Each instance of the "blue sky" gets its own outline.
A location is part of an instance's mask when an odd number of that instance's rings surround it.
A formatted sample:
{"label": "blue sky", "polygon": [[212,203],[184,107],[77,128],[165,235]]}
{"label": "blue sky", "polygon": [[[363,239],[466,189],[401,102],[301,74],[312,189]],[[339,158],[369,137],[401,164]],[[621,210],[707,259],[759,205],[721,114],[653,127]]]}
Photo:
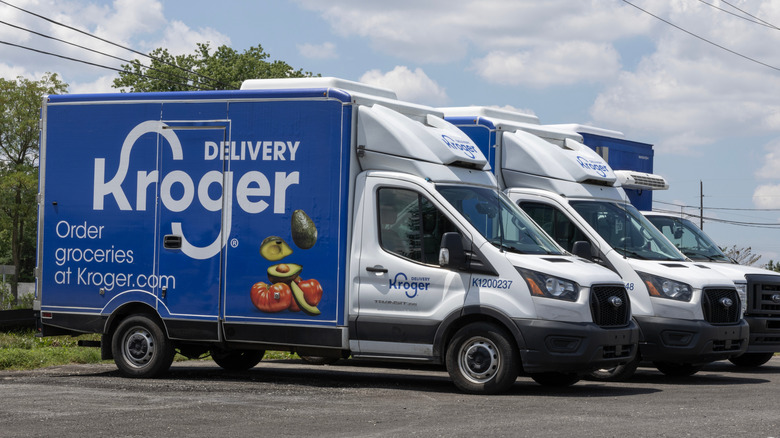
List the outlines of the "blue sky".
{"label": "blue sky", "polygon": [[[401,99],[433,106],[487,105],[515,109],[538,116],[543,124],[582,123],[623,132],[628,139],[655,145],[655,172],[667,178],[671,190],[655,193],[656,207],[678,209],[665,203],[699,206],[699,181],[703,182],[705,216],[740,222],[780,224],[780,33],[780,2],[769,0],[630,0],[633,4],[700,37],[692,36],[620,0],[484,0],[479,2],[457,0],[397,1],[343,0],[208,1],[200,0],[5,0],[14,5],[146,53],[161,46],[175,53],[193,53],[196,43],[227,44],[240,52],[259,43],[271,57],[307,71],[394,88]],[[59,73],[74,92],[106,92],[117,73],[0,44],[0,77],[10,79],[20,75],[35,78],[48,71]],[[704,229],[722,246],[752,247],[763,263],[780,260],[780,229],[740,226],[705,221]],[[131,59],[133,54],[65,29],[0,3],[0,20]],[[117,67],[121,62],[85,52],[0,24],[0,40]],[[708,44],[701,37],[736,53]]]}

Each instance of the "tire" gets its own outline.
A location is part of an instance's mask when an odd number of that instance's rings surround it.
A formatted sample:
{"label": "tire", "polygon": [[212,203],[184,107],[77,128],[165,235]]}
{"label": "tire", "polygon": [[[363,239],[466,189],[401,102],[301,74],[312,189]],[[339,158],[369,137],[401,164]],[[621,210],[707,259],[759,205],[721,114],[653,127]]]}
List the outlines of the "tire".
{"label": "tire", "polygon": [[775,354],[770,352],[771,353],[747,353],[728,359],[735,365],[741,367],[758,367],[768,362]]}
{"label": "tire", "polygon": [[636,358],[629,362],[624,364],[621,364],[615,367],[607,369],[602,369],[591,371],[587,376],[589,380],[598,381],[624,381],[633,376],[639,364],[640,360],[637,356]]}
{"label": "tire", "polygon": [[143,378],[150,378],[157,377],[168,371],[175,355],[173,344],[166,336],[161,327],[152,319],[145,315],[133,315],[126,318],[119,324],[112,337],[112,351],[116,365],[123,374],[130,377]]}
{"label": "tire", "polygon": [[302,360],[308,364],[313,365],[327,365],[332,364],[336,362],[341,358],[337,357],[313,356],[303,355],[299,355]]}
{"label": "tire", "polygon": [[262,359],[265,353],[265,350],[224,350],[216,349],[211,351],[211,356],[215,363],[225,370],[234,371],[246,371],[256,366]]}
{"label": "tire", "polygon": [[703,366],[698,365],[684,364],[665,362],[653,362],[654,366],[665,375],[673,377],[686,377],[691,376],[697,373]]}
{"label": "tire", "polygon": [[538,373],[530,374],[530,377],[537,383],[543,386],[552,387],[567,387],[576,383],[581,379],[578,375],[573,373],[551,372],[546,372],[544,373]]}
{"label": "tire", "polygon": [[457,331],[448,346],[445,360],[447,369],[452,380],[458,389],[464,392],[478,394],[493,394],[505,391],[514,384],[519,373],[519,353],[510,336],[503,330],[492,323],[478,322],[466,326]]}

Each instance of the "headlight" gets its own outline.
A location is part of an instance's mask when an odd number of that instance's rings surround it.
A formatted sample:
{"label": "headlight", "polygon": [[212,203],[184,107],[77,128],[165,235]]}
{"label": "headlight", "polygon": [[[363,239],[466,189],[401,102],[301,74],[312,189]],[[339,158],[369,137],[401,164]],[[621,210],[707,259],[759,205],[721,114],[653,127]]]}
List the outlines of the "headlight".
{"label": "headlight", "polygon": [[672,299],[682,301],[691,301],[693,290],[691,286],[685,283],[641,272],[637,272],[647,288],[650,295],[656,297]]}
{"label": "headlight", "polygon": [[747,283],[735,283],[736,289],[741,302],[742,316],[746,312],[747,306]]}
{"label": "headlight", "polygon": [[518,271],[526,282],[532,294],[531,295],[570,301],[577,301],[579,294],[579,285],[575,282],[541,273],[517,268]]}

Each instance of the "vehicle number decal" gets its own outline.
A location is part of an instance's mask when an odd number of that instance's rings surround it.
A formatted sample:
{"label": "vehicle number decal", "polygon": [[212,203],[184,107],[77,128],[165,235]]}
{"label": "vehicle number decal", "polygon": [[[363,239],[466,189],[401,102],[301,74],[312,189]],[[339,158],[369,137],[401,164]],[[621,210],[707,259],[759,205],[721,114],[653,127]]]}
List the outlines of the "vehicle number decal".
{"label": "vehicle number decal", "polygon": [[498,289],[509,289],[513,281],[512,280],[488,278],[472,278],[472,287],[476,287]]}

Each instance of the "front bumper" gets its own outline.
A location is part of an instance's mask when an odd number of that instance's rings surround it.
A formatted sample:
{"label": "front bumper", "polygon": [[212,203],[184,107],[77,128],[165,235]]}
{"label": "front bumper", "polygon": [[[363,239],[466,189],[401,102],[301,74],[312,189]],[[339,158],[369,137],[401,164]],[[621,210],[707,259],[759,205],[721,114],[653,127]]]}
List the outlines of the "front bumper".
{"label": "front bumper", "polygon": [[638,324],[642,335],[639,344],[639,350],[642,360],[698,365],[729,358],[744,353],[747,349],[749,333],[749,327],[747,322],[743,320],[736,324],[724,325],[714,325],[702,320],[694,321],[660,317],[636,316],[634,318]]}
{"label": "front bumper", "polygon": [[525,373],[556,372],[587,372],[597,369],[613,367],[631,361],[636,356],[639,331],[637,326],[632,320],[628,326],[615,328],[603,328],[592,323],[581,323],[541,320],[514,319],[515,323],[522,335],[524,345],[519,345],[523,368]]}

